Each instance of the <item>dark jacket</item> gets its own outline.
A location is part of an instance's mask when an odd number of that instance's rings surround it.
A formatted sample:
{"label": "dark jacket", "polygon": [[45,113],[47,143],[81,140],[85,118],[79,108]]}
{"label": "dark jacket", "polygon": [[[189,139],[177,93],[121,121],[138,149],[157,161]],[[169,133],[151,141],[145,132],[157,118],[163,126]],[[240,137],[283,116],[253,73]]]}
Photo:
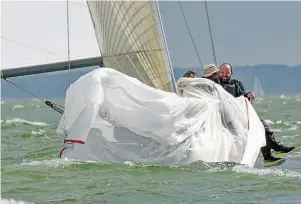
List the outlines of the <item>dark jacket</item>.
{"label": "dark jacket", "polygon": [[[232,79],[227,82],[222,82],[221,80],[221,87],[222,85],[225,89],[227,91],[235,97],[239,97],[243,95],[243,96],[247,97],[247,94],[250,92],[246,92],[244,87],[243,83],[236,79]],[[226,88],[227,85],[233,85],[235,86],[235,90],[234,93],[229,92]]]}

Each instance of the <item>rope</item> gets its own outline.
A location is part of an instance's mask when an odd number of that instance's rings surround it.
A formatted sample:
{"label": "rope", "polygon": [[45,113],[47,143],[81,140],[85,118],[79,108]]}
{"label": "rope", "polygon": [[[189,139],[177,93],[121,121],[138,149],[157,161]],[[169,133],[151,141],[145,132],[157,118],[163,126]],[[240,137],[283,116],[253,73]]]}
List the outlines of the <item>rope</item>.
{"label": "rope", "polygon": [[65,59],[66,58],[62,56],[50,51],[43,49],[39,47],[34,47],[36,46],[31,45],[16,41],[17,40],[13,40],[3,36],[1,36],[1,38],[7,41],[9,41],[19,45],[21,45],[25,47],[29,47],[40,51],[46,53],[51,54],[51,55]]}
{"label": "rope", "polygon": [[87,7],[87,5],[85,4],[73,1],[72,1],[69,3],[75,4],[80,6]]}
{"label": "rope", "polygon": [[213,40],[211,27],[209,15],[208,8],[207,9],[207,4],[206,0],[203,2],[205,2],[205,6],[207,18],[208,25],[211,41],[212,51],[214,59],[215,65],[217,65],[217,61],[215,51],[214,44]]}
{"label": "rope", "polygon": [[188,24],[186,18],[182,7],[180,1],[178,1],[178,3],[180,7],[181,11],[185,21],[185,23],[189,32],[190,36],[191,39],[194,46],[194,48],[196,52],[197,56],[203,70],[203,65],[198,52],[193,38]]}
{"label": "rope", "polygon": [[68,0],[66,1],[67,3],[67,32],[68,46],[67,44],[68,48],[68,58],[69,74],[69,87],[71,84],[71,75],[70,71],[71,69],[70,54],[70,41],[69,26],[69,2]]}
{"label": "rope", "polygon": [[3,78],[4,80],[20,89],[34,97],[44,102],[45,104],[53,109],[58,112],[62,114],[63,114],[64,110],[64,107],[60,105],[50,101],[46,100],[45,100],[30,92],[24,89],[18,85],[9,80],[5,78]]}

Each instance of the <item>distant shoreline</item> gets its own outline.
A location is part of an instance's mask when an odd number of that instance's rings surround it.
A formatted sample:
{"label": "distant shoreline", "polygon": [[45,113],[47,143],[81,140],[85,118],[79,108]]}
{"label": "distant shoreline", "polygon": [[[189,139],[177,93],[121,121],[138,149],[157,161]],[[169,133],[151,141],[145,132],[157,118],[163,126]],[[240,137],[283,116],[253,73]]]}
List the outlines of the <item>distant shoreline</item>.
{"label": "distant shoreline", "polygon": [[[294,66],[278,65],[259,65],[251,66],[246,66],[238,67],[233,67],[234,77],[243,82],[246,91],[252,91],[255,77],[259,79],[264,91],[267,96],[278,96],[282,95],[289,96],[294,96],[301,93],[301,65]],[[73,82],[83,75],[96,68],[90,67],[70,71],[62,71],[49,74],[49,73],[19,77],[9,79],[28,91],[44,99],[60,100],[65,98],[66,91],[69,86],[69,75]],[[1,80],[1,100],[29,99],[33,97],[3,80]],[[176,80],[182,76],[187,70],[195,70],[200,76],[202,73],[202,68],[174,68],[174,72]]]}
{"label": "distant shoreline", "polygon": [[[40,103],[45,103],[37,99],[32,97],[27,97],[29,98],[1,98],[1,103],[2,105],[4,101],[5,102],[4,105],[7,102],[11,102],[23,100],[21,101],[36,101]],[[280,94],[282,95],[269,95],[262,97],[256,97],[259,98],[280,98],[281,96],[288,97],[301,97],[301,93],[297,94],[289,95]],[[44,100],[48,100],[53,102],[58,101],[64,101],[65,98],[63,97],[61,98],[43,98]]]}

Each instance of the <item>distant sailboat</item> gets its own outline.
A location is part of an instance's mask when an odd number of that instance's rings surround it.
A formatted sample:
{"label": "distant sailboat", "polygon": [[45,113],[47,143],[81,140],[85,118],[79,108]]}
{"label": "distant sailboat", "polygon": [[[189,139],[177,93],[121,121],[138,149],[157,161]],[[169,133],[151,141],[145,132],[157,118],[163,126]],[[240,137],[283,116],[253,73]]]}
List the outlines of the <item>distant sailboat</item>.
{"label": "distant sailboat", "polygon": [[258,77],[257,76],[254,78],[253,89],[253,93],[258,97],[264,97],[266,95],[264,91],[260,81]]}

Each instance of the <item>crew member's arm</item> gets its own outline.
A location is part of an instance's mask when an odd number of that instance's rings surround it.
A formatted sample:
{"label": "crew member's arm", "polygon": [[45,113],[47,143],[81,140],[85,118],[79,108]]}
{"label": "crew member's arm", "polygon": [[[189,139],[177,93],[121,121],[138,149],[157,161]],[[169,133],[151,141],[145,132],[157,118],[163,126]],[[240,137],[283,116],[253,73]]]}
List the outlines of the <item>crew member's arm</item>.
{"label": "crew member's arm", "polygon": [[243,95],[243,96],[247,97],[247,92],[246,94],[245,89],[243,83],[237,80],[238,89],[237,92],[239,96]]}
{"label": "crew member's arm", "polygon": [[255,95],[251,92],[246,92],[244,87],[243,83],[237,80],[238,89],[237,93],[238,91],[240,97],[242,95],[250,100],[250,99],[254,100],[255,99]]}

